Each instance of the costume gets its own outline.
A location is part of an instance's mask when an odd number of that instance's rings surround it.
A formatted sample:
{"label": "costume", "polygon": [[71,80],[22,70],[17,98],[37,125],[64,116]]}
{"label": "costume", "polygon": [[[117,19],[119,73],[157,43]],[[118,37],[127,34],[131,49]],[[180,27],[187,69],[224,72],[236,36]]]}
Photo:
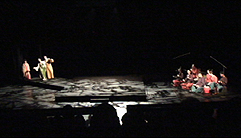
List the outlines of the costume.
{"label": "costume", "polygon": [[29,63],[28,65],[27,61],[25,61],[22,66],[23,76],[28,79],[31,79],[30,68]]}
{"label": "costume", "polygon": [[226,76],[225,76],[221,77],[222,78],[218,81],[217,85],[217,88],[218,92],[222,92],[223,89],[227,87],[228,79]]}
{"label": "costume", "polygon": [[42,80],[47,80],[47,75],[46,77],[47,69],[46,62],[44,61],[39,60],[38,66],[33,68],[37,71],[38,71],[39,68],[40,72],[40,78],[44,79]]}
{"label": "costume", "polygon": [[201,93],[204,91],[204,86],[206,83],[206,77],[202,77],[198,79],[197,84],[196,82],[193,86],[192,84],[191,90],[192,92]]}
{"label": "costume", "polygon": [[184,80],[184,81],[185,82],[181,83],[182,89],[189,90],[190,90],[193,84],[194,84],[194,80],[193,75],[191,72],[189,72]]}
{"label": "costume", "polygon": [[47,68],[47,73],[48,79],[53,79],[54,78],[54,74],[52,64],[50,64],[54,62],[54,60],[53,59],[45,57],[45,60]]}
{"label": "costume", "polygon": [[[210,75],[208,81],[210,82],[207,82],[207,85],[210,86],[212,92],[213,91],[214,91],[217,83],[218,81],[218,80],[217,76],[213,74],[208,74]],[[207,81],[207,80],[206,79],[206,81]]]}
{"label": "costume", "polygon": [[184,75],[181,68],[178,69],[178,74],[176,76],[172,76],[177,79],[173,80],[173,86],[177,87],[180,86],[180,85],[183,81]]}
{"label": "costume", "polygon": [[198,73],[200,72],[200,68],[199,70],[194,64],[192,64],[191,69],[190,69],[193,75],[193,77],[194,79],[198,77]]}
{"label": "costume", "polygon": [[222,76],[224,77],[221,77],[219,81],[217,83],[215,82],[211,83],[210,86],[211,90],[214,91],[216,90],[218,92],[222,92],[223,89],[227,86],[228,80],[226,76]]}
{"label": "costume", "polygon": [[209,83],[211,82],[211,77],[213,77],[209,74],[207,74],[206,77],[206,82]]}

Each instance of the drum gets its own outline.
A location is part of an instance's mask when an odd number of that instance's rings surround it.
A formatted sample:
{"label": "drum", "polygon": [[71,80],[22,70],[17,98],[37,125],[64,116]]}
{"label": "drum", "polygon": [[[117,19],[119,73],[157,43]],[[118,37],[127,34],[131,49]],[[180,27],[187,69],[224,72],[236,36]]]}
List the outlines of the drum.
{"label": "drum", "polygon": [[208,86],[204,86],[204,93],[210,93],[211,88]]}

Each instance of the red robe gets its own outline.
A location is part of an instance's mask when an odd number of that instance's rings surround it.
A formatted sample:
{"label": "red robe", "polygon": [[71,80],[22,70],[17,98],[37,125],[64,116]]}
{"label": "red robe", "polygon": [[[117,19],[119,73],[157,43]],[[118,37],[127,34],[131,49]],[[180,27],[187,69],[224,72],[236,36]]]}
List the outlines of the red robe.
{"label": "red robe", "polygon": [[22,68],[23,72],[23,76],[28,79],[31,79],[30,68],[29,64],[27,63],[23,63]]}

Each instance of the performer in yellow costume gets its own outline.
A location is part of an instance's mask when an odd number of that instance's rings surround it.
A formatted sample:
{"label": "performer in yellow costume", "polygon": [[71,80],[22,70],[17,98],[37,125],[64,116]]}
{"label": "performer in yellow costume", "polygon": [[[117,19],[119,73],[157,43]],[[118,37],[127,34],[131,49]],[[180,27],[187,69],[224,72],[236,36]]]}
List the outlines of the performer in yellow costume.
{"label": "performer in yellow costume", "polygon": [[46,56],[44,56],[45,61],[47,66],[47,75],[48,79],[53,79],[54,78],[54,74],[52,64],[54,61],[54,59],[50,58],[49,58]]}

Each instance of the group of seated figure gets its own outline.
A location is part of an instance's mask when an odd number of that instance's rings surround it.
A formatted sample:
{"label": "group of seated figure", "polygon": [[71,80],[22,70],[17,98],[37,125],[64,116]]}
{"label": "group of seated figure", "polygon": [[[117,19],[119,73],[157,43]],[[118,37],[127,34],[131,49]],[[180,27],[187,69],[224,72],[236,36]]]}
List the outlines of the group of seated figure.
{"label": "group of seated figure", "polygon": [[178,74],[176,76],[172,76],[176,79],[173,80],[173,86],[175,87],[179,87],[185,90],[187,90],[191,92],[202,93],[206,93],[217,94],[221,92],[225,89],[227,89],[227,86],[228,80],[224,73],[224,71],[220,71],[220,78],[213,74],[213,70],[212,69],[208,69],[207,72],[201,72],[201,69],[196,67],[193,63],[191,67],[189,70],[188,69],[185,77],[183,71],[184,70],[180,67],[177,71],[178,71]]}

